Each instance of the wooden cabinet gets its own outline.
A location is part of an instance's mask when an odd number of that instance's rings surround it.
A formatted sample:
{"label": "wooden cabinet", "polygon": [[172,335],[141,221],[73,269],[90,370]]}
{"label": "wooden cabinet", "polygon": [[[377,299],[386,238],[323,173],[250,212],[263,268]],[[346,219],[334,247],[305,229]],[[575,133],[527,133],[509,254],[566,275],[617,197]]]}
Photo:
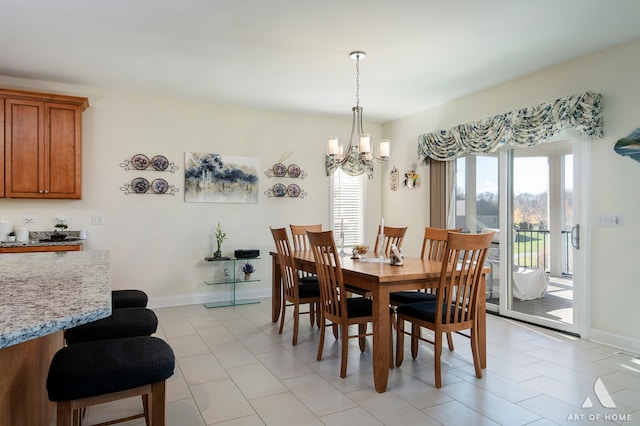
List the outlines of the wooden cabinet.
{"label": "wooden cabinet", "polygon": [[89,106],[87,98],[0,89],[0,101],[3,111],[4,161],[3,186],[3,197],[20,198],[37,198],[80,199],[82,195],[81,187],[82,159],[82,112]]}
{"label": "wooden cabinet", "polygon": [[81,245],[59,245],[57,246],[24,246],[4,247],[0,247],[0,254],[7,253],[20,253],[43,252],[56,252],[77,251],[81,251],[82,247]]}

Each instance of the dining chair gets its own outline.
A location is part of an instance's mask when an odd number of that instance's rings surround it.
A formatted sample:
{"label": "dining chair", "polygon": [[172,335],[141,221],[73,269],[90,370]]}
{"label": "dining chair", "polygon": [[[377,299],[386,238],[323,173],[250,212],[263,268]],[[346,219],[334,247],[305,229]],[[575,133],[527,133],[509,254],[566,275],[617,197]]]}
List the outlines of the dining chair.
{"label": "dining chair", "polygon": [[[270,227],[271,232],[276,246],[281,273],[283,289],[283,299],[279,334],[282,334],[286,315],[286,310],[287,306],[293,306],[294,310],[293,314],[294,324],[292,340],[292,345],[297,345],[298,332],[299,328],[299,316],[302,314],[309,314],[312,327],[315,319],[320,326],[320,292],[318,283],[300,283],[298,271],[295,264],[293,255],[287,233],[286,228],[282,228],[274,229]],[[305,312],[300,311],[300,304],[309,304],[309,311]]]}
{"label": "dining chair", "polygon": [[[309,230],[316,232],[322,231],[322,224],[304,225],[298,225],[290,224],[290,228],[293,241],[293,247],[295,251],[305,251],[310,250],[309,244],[306,232]],[[306,271],[298,270],[299,283],[304,284],[318,284],[318,278],[316,274]],[[314,316],[310,316],[310,320],[312,327],[314,324]],[[319,313],[320,309],[319,303],[314,309]]]}
{"label": "dining chair", "polygon": [[377,256],[382,253],[385,257],[389,257],[391,252],[391,246],[394,245],[400,250],[408,227],[392,227],[384,226],[384,230],[383,241],[380,241],[380,224],[378,228],[376,240],[374,248],[374,252]]}
{"label": "dining chair", "polygon": [[[423,242],[421,252],[421,259],[437,260],[441,261],[444,255],[447,240],[449,232],[460,232],[462,228],[448,229],[442,228],[426,227],[423,238]],[[399,306],[411,303],[430,301],[435,301],[437,297],[433,288],[421,290],[415,290],[394,292],[390,293],[390,304],[394,310]],[[454,345],[451,333],[447,333],[448,346],[453,350]],[[393,324],[397,326],[397,319]]]}
{"label": "dining chair", "polygon": [[[482,379],[482,374],[479,357],[477,319],[478,314],[477,309],[485,259],[494,233],[490,232],[485,234],[473,234],[449,233],[442,261],[442,268],[437,293],[437,300],[405,304],[397,308],[396,366],[400,367],[403,361],[404,351],[404,334],[411,335],[411,350],[413,359],[417,357],[419,339],[434,345],[435,384],[438,389],[442,386],[441,369],[442,333],[456,332],[470,338],[476,377]],[[420,333],[421,326],[434,331],[434,340],[423,338]],[[411,323],[411,332],[404,331],[405,321]],[[466,335],[458,332],[470,329],[470,334]]]}
{"label": "dining chair", "polygon": [[[295,225],[291,224],[290,227],[293,239],[293,246],[295,251],[303,250],[305,251],[310,249],[306,232],[308,230],[316,232],[322,231],[322,224],[306,225]],[[302,283],[318,283],[317,275],[304,271],[299,271],[299,281]]]}
{"label": "dining chair", "polygon": [[[423,238],[423,242],[421,252],[421,259],[436,260],[441,261],[444,255],[446,248],[446,244],[449,232],[460,232],[462,228],[448,229],[442,228],[426,227]],[[412,303],[424,301],[432,301],[436,299],[434,288],[417,291],[403,291],[390,293],[390,302],[392,306],[400,306],[408,303]]]}
{"label": "dining chair", "polygon": [[[365,351],[366,335],[371,337],[372,333],[367,333],[368,323],[373,323],[373,308],[371,299],[362,297],[346,297],[343,273],[338,252],[336,248],[332,231],[318,232],[307,232],[313,254],[320,285],[321,305],[321,317],[320,338],[317,355],[318,362],[322,359],[325,336],[325,329],[327,325],[338,325],[340,329],[341,343],[341,361],[340,378],[346,377],[348,349],[348,338],[358,338],[361,352]],[[358,325],[358,334],[349,335],[349,325]],[[392,345],[390,349],[392,356]],[[327,320],[331,324],[326,324]]]}

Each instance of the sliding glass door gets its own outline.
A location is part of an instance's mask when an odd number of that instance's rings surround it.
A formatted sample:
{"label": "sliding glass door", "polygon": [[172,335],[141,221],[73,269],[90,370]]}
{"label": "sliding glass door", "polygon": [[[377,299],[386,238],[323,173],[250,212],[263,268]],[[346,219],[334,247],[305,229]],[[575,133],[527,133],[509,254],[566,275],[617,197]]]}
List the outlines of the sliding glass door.
{"label": "sliding glass door", "polygon": [[504,255],[503,260],[512,266],[503,277],[511,284],[501,292],[505,300],[500,305],[500,312],[508,316],[565,331],[580,333],[576,319],[582,308],[577,302],[575,288],[581,285],[581,271],[574,267],[575,256],[579,256],[580,206],[575,200],[579,198],[580,182],[574,178],[574,165],[573,140],[565,140],[526,148],[518,148],[505,151],[505,221],[511,248]]}
{"label": "sliding glass door", "polygon": [[583,274],[579,265],[584,264],[585,247],[579,248],[581,222],[584,222],[584,190],[576,164],[585,161],[580,149],[575,156],[573,140],[565,140],[526,148],[506,149],[492,155],[482,156],[470,156],[456,160],[456,183],[455,226],[472,233],[495,230],[496,235],[488,256],[487,265],[492,269],[487,281],[487,309],[507,316],[569,332],[580,333],[577,319],[581,312],[580,296]]}

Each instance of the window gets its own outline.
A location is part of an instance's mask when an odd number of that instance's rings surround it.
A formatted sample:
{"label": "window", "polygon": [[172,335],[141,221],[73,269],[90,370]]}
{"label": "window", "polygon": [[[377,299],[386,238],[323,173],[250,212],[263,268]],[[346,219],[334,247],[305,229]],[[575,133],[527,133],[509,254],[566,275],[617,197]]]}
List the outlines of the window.
{"label": "window", "polygon": [[465,157],[461,157],[456,160],[456,182],[455,227],[460,227],[465,231],[473,233],[481,232],[485,228],[499,228],[499,202],[498,181],[499,164],[498,157],[494,155],[481,156],[476,154]]}
{"label": "window", "polygon": [[354,176],[347,175],[341,168],[337,168],[333,174],[330,181],[330,222],[334,231],[334,235],[337,245],[340,246],[340,233],[344,231],[344,247],[352,247],[365,241],[366,217],[365,213],[366,209],[366,196],[367,190],[366,175]]}

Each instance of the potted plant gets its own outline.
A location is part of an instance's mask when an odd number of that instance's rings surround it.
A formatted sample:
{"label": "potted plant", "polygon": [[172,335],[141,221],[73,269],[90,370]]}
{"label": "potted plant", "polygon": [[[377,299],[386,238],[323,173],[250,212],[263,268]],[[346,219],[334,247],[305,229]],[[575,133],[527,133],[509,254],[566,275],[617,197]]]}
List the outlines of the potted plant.
{"label": "potted plant", "polygon": [[12,231],[8,233],[7,236],[8,241],[12,242],[15,241],[16,241],[16,235],[14,231]]}
{"label": "potted plant", "polygon": [[255,268],[251,263],[247,262],[242,266],[242,271],[244,274],[244,280],[246,281],[250,279],[253,272],[255,272]]}
{"label": "potted plant", "polygon": [[55,229],[53,234],[51,234],[51,239],[54,240],[63,240],[66,238],[66,234],[64,232],[68,227],[66,223],[62,222],[58,222],[53,225]]}
{"label": "potted plant", "polygon": [[222,230],[220,222],[218,222],[217,227],[215,232],[215,236],[217,244],[217,249],[215,253],[214,254],[214,258],[216,259],[220,259],[222,258],[221,247],[222,242],[226,239],[227,234]]}

